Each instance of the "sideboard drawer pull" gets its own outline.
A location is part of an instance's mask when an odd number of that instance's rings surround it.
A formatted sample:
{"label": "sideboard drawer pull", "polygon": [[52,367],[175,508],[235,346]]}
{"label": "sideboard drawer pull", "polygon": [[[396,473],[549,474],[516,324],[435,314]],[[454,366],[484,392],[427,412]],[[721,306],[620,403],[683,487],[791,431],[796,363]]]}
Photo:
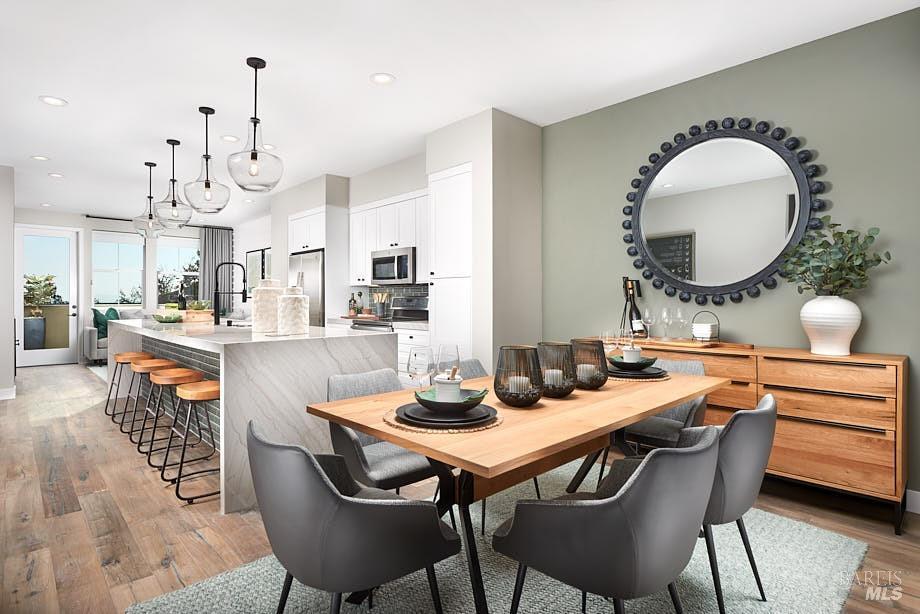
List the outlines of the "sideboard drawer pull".
{"label": "sideboard drawer pull", "polygon": [[819,390],[815,390],[804,388],[799,388],[788,386],[781,386],[773,384],[763,384],[762,387],[766,390],[791,391],[799,391],[822,395],[857,399],[876,400],[883,400],[887,397],[872,395],[835,391]]}
{"label": "sideboard drawer pull", "polygon": [[856,425],[842,423],[818,419],[787,415],[782,415],[781,418],[786,420],[831,426],[837,428],[862,431],[876,433],[884,435],[886,431],[885,429]]}

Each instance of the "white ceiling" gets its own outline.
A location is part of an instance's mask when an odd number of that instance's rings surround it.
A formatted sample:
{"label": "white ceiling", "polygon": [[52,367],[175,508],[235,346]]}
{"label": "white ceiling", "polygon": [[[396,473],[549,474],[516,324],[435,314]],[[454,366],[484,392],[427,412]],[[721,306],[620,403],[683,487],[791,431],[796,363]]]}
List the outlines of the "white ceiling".
{"label": "white ceiling", "polygon": [[796,185],[789,167],[780,156],[767,147],[756,142],[738,138],[726,138],[707,141],[694,146],[673,158],[655,177],[648,191],[649,198],[655,198],[784,176],[788,177],[790,186]]}
{"label": "white ceiling", "polygon": [[[218,1],[34,0],[8,4],[0,21],[0,113],[0,164],[15,166],[17,206],[35,208],[47,201],[53,210],[132,218],[143,210],[146,192],[146,160],[157,161],[154,195],[158,201],[166,191],[169,137],[181,139],[176,172],[181,183],[196,178],[204,131],[198,105],[215,106],[211,145],[224,183],[229,183],[223,160],[235,147],[216,138],[229,132],[242,138],[251,109],[251,71],[244,64],[245,57],[256,54],[269,62],[260,76],[260,107],[265,142],[274,143],[287,168],[279,190],[327,172],[347,176],[423,151],[425,133],[492,106],[545,125],[919,6],[920,0],[880,0],[842,3],[837,0],[663,0],[648,2],[609,0],[335,0]],[[268,196],[253,205],[243,204],[243,193],[234,187],[230,206],[218,216],[196,221],[232,225],[266,211]],[[374,72],[391,72],[399,78],[392,86],[374,86],[367,77]],[[66,98],[71,105],[53,109],[36,98],[46,94]],[[50,156],[50,163],[28,159],[34,153]],[[49,179],[47,172],[63,172],[64,180]]]}

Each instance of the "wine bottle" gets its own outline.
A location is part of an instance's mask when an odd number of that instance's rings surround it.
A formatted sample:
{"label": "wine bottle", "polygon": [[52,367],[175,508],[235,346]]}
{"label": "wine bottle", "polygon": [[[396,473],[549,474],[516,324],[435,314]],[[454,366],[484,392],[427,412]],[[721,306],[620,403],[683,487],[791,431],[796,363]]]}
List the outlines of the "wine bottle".
{"label": "wine bottle", "polygon": [[629,306],[628,312],[628,317],[630,328],[634,336],[638,338],[647,338],[647,332],[644,324],[642,320],[642,316],[636,304],[636,290],[634,281],[630,278],[627,282],[627,298]]}

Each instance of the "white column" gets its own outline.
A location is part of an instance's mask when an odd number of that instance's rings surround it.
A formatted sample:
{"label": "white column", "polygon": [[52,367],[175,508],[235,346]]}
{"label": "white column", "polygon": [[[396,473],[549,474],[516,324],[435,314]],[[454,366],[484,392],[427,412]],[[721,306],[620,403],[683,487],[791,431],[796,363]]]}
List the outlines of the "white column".
{"label": "white column", "polygon": [[7,166],[0,166],[0,288],[4,288],[5,292],[0,292],[0,399],[6,399],[15,397],[14,367],[15,353],[13,326],[15,286],[14,272],[14,212],[15,202],[14,179],[14,168]]}

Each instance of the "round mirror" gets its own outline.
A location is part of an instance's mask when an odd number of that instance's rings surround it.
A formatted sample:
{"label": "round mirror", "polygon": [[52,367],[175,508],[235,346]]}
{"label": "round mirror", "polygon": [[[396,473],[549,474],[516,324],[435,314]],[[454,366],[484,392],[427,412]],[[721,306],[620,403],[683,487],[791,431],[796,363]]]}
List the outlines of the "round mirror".
{"label": "round mirror", "polygon": [[654,287],[685,302],[695,299],[698,305],[743,301],[742,291],[752,298],[760,295],[760,286],[769,289],[777,287],[776,274],[787,249],[799,242],[807,230],[821,228],[821,220],[813,216],[827,206],[818,196],[825,190],[825,183],[816,179],[823,169],[812,163],[813,151],[799,148],[801,140],[764,121],[726,118],[719,122],[710,119],[703,127],[692,125],[687,134],[679,133],[648,156],[649,165],[642,165],[631,184],[635,191],[627,193],[623,238],[634,265]]}
{"label": "round mirror", "polygon": [[790,168],[779,155],[764,145],[741,138],[723,138],[703,142],[680,153],[656,175],[645,195],[640,218],[640,229],[651,260],[676,278],[702,286],[723,286],[752,276],[767,266],[784,251],[795,227],[798,213],[797,186]]}

